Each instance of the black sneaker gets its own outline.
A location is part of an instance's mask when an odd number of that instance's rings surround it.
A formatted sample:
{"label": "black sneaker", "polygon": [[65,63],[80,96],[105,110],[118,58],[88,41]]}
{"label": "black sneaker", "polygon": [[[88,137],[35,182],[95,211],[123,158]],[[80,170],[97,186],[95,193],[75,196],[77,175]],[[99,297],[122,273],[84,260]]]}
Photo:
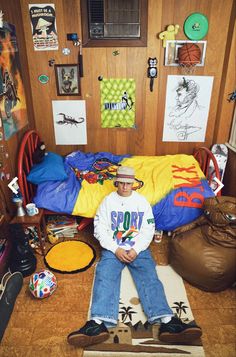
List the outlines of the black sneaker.
{"label": "black sneaker", "polygon": [[98,324],[93,320],[89,320],[91,321],[87,321],[85,325],[80,329],[69,334],[67,338],[68,343],[72,345],[80,347],[84,347],[95,344],[101,343],[108,339],[109,337],[109,333],[104,323]]}
{"label": "black sneaker", "polygon": [[184,323],[179,319],[175,317],[172,317],[171,321],[167,323],[161,323],[159,333],[159,340],[162,341],[170,343],[186,343],[190,342],[199,338],[202,334],[201,328],[195,324],[188,324]]}

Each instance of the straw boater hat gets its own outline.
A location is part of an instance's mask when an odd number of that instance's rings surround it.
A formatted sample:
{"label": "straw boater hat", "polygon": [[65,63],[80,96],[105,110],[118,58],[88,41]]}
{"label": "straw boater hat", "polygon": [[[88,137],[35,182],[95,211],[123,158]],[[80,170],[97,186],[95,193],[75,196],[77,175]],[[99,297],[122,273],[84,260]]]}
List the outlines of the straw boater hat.
{"label": "straw boater hat", "polygon": [[135,181],[135,176],[134,169],[131,167],[123,166],[119,166],[121,167],[118,167],[116,176],[114,180],[115,182],[119,182],[132,183]]}

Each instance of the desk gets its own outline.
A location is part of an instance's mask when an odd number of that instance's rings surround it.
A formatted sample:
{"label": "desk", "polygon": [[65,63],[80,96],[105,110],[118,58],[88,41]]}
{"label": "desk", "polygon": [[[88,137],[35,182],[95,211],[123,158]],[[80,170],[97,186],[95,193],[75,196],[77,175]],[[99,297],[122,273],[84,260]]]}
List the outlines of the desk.
{"label": "desk", "polygon": [[35,226],[37,230],[38,235],[41,249],[43,256],[45,256],[44,245],[43,238],[42,240],[41,227],[46,240],[47,235],[46,230],[46,224],[43,209],[39,209],[39,213],[37,215],[31,216],[26,215],[24,216],[16,216],[11,220],[10,224],[20,224],[25,228],[29,227],[30,226]]}

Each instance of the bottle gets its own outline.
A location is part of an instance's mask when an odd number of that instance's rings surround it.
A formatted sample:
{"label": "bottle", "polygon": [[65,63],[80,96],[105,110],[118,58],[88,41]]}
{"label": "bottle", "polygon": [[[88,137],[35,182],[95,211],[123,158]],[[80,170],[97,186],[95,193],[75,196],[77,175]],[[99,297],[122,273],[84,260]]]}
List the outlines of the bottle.
{"label": "bottle", "polygon": [[163,235],[163,231],[161,230],[155,230],[154,237],[154,242],[159,243],[161,243]]}
{"label": "bottle", "polygon": [[16,204],[17,208],[17,212],[16,215],[20,217],[21,216],[25,216],[26,214],[26,213],[23,207],[23,198],[20,192],[17,192],[17,194],[13,194],[12,201]]}

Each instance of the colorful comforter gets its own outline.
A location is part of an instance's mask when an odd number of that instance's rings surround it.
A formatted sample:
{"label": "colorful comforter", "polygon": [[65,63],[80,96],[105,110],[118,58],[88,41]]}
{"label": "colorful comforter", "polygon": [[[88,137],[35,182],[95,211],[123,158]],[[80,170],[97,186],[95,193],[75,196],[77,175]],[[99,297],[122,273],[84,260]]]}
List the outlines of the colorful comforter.
{"label": "colorful comforter", "polygon": [[115,155],[106,152],[94,153],[85,153],[78,151],[67,155],[64,163],[68,178],[66,181],[50,181],[40,184],[37,190],[37,194],[34,200],[37,206],[60,213],[65,213],[85,217],[94,217],[97,209],[103,198],[110,192],[115,190],[113,183],[113,179],[118,165],[132,166],[135,170],[137,182],[137,186],[144,185],[136,191],[145,196],[152,206],[155,220],[156,228],[161,230],[170,231],[178,227],[193,221],[203,213],[201,208],[205,197],[215,196],[209,185],[197,162],[193,156],[183,154],[159,156],[141,156]]}

